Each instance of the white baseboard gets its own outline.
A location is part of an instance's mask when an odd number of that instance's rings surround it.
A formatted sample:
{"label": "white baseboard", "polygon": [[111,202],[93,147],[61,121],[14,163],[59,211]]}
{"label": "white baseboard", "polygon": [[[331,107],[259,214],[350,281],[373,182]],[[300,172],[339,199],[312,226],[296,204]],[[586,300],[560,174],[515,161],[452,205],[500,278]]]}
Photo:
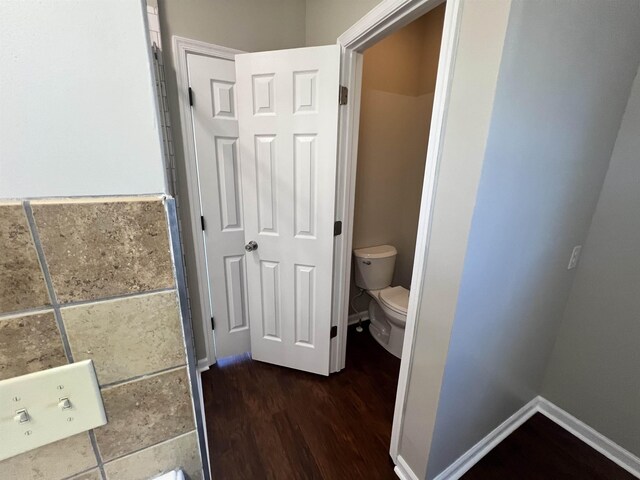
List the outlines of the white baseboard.
{"label": "white baseboard", "polygon": [[197,368],[198,372],[203,372],[209,369],[210,368],[209,361],[206,359],[199,359],[197,363]]}
{"label": "white baseboard", "polygon": [[470,449],[436,477],[435,480],[457,480],[490,451],[503,440],[537,412],[538,398],[536,397],[511,416]]}
{"label": "white baseboard", "polygon": [[404,460],[402,456],[398,454],[396,461],[397,462],[394,471],[398,477],[402,480],[419,480],[418,476],[416,475]]}
{"label": "white baseboard", "polygon": [[[537,396],[510,417],[460,457],[433,480],[457,480],[503,440],[536,413],[541,413],[635,476],[640,478],[640,459],[546,399]],[[401,472],[412,471],[405,463],[401,468]],[[404,480],[415,478],[410,476],[404,477],[396,470],[397,475]],[[398,465],[400,465],[400,456],[398,456]]]}
{"label": "white baseboard", "polygon": [[356,324],[360,321],[364,321],[369,320],[369,315],[368,311],[365,310],[348,316],[348,325],[351,325]]}
{"label": "white baseboard", "polygon": [[538,397],[538,411],[559,425],[633,475],[640,478],[640,458],[629,452],[589,426],[554,404],[542,397]]}

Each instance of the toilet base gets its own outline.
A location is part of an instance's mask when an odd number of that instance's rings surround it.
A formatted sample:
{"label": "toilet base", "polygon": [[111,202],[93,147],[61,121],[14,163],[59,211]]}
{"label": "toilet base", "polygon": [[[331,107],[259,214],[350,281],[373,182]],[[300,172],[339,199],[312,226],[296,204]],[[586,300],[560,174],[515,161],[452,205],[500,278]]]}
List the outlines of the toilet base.
{"label": "toilet base", "polygon": [[369,315],[371,322],[369,326],[369,331],[373,338],[386,350],[397,358],[401,358],[404,339],[404,329],[397,328],[387,320],[385,314],[375,300],[372,300],[369,307]]}

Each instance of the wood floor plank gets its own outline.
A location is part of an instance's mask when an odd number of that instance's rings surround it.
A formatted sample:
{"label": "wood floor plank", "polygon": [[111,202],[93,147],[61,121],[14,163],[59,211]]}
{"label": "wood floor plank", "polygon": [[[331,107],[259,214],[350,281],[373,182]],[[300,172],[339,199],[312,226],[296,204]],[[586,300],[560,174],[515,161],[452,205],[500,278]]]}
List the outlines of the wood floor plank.
{"label": "wood floor plank", "polygon": [[[388,452],[400,361],[377,345],[368,332],[357,333],[350,328],[346,368],[340,373],[324,377],[253,361],[247,354],[221,362],[202,375],[212,472],[215,479],[233,480],[256,479],[397,480]],[[537,414],[509,436],[463,476],[463,480],[546,480],[550,479],[611,480],[631,480],[635,478],[546,417]]]}
{"label": "wood floor plank", "polygon": [[388,450],[400,362],[377,344],[367,332],[359,333],[350,328],[348,340],[347,368],[340,373],[324,377],[253,361],[246,355],[222,362],[203,374],[203,388],[213,477],[224,479],[342,479],[396,480]]}

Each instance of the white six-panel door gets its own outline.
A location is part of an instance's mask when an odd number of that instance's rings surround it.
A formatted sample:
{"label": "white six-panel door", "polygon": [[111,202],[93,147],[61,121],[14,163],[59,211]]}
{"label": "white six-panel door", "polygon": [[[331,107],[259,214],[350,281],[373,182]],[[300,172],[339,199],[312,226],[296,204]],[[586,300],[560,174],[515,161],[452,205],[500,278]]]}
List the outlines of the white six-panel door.
{"label": "white six-panel door", "polygon": [[246,255],[251,351],[254,359],[325,375],[329,374],[334,214],[336,166],[339,76],[339,46],[326,46],[236,55],[236,66],[239,124],[239,143],[243,201],[245,242],[255,241],[259,247]]}
{"label": "white six-panel door", "polygon": [[235,66],[232,60],[193,54],[188,54],[187,59],[189,82],[193,95],[192,118],[195,141],[200,196],[205,225],[204,237],[212,314],[215,321],[214,333],[216,357],[221,358],[250,351],[247,296],[247,276],[244,246],[244,223],[238,151],[238,101],[235,84]]}

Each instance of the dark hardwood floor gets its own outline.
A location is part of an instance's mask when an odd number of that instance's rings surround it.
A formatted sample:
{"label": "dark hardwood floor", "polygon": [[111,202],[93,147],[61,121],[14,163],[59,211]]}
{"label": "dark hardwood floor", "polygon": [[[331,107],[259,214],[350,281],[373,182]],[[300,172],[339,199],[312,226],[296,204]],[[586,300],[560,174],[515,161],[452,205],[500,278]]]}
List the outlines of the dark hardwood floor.
{"label": "dark hardwood floor", "polygon": [[555,479],[572,480],[635,480],[633,476],[542,414],[536,414],[526,422],[484,457],[461,478],[465,480],[508,479],[529,480]]}
{"label": "dark hardwood floor", "polygon": [[388,452],[396,388],[400,362],[376,343],[366,330],[359,334],[350,327],[346,367],[341,373],[323,377],[254,361],[246,355],[221,362],[202,375],[209,445],[213,478],[217,480],[268,479],[396,479]]}
{"label": "dark hardwood floor", "polygon": [[[367,331],[358,334],[350,327],[346,368],[340,373],[323,377],[254,361],[247,355],[221,361],[202,375],[212,472],[214,480],[302,479],[349,480],[367,479],[397,480],[388,452],[397,380],[400,361],[376,344]],[[463,480],[631,480],[635,478],[584,443],[542,415],[536,414],[490,452],[463,476]]]}

